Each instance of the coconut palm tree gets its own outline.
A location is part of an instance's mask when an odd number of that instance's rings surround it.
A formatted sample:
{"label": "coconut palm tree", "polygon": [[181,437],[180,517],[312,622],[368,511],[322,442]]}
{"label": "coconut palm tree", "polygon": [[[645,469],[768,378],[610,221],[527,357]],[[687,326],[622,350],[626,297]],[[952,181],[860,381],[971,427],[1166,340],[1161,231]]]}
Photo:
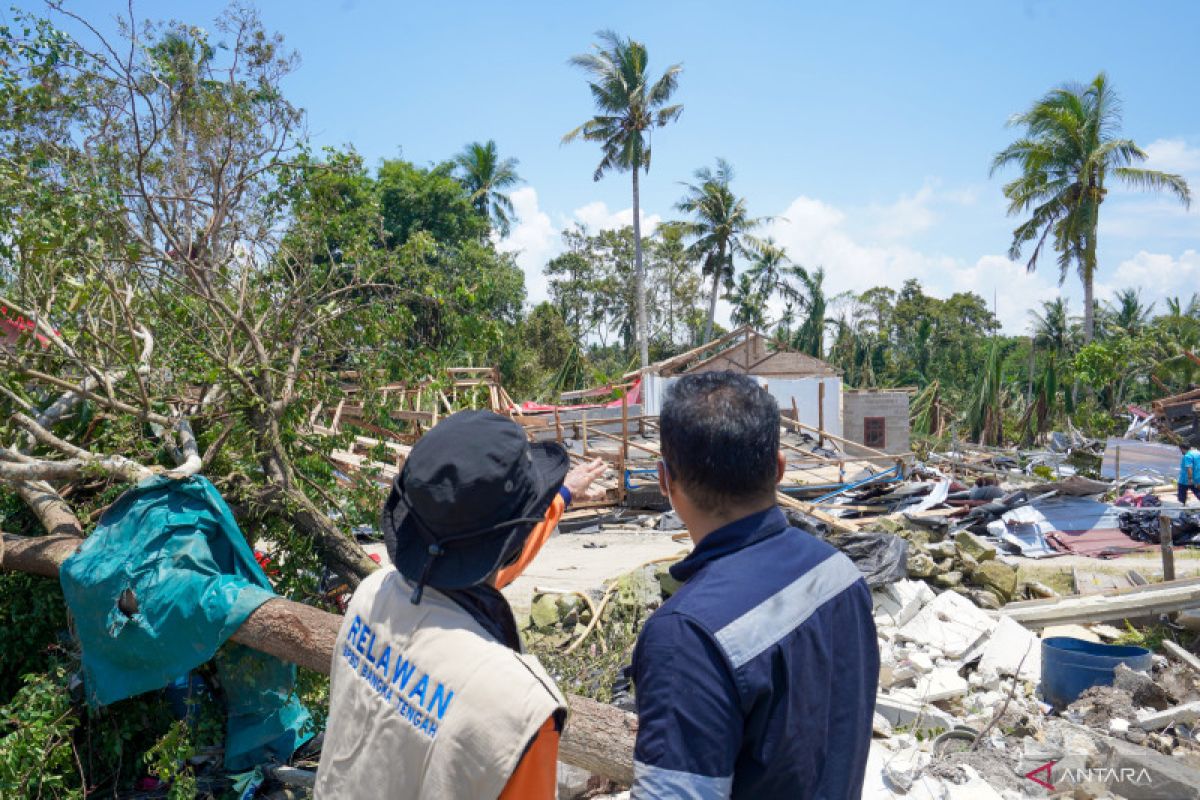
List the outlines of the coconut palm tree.
{"label": "coconut palm tree", "polygon": [[717,159],[715,171],[705,166],[694,173],[695,183],[686,185],[686,196],[675,205],[678,210],[691,215],[692,219],[679,223],[687,236],[692,240],[689,249],[702,265],[702,273],[713,280],[703,341],[711,340],[717,301],[721,287],[732,288],[735,255],[749,257],[759,251],[762,243],[750,233],[765,220],[749,216],[744,198],[737,197],[730,188],[734,169],[723,159]]}
{"label": "coconut palm tree", "polygon": [[1103,71],[1086,86],[1068,84],[1050,91],[1027,111],[1010,118],[1009,125],[1025,128],[1025,134],[993,157],[991,173],[1015,164],[1021,173],[1003,189],[1012,216],[1029,215],[1014,231],[1009,256],[1017,259],[1026,243],[1035,243],[1026,268],[1035,270],[1039,256],[1048,239],[1057,252],[1061,283],[1073,265],[1078,272],[1084,287],[1084,341],[1093,340],[1095,318],[1093,284],[1097,266],[1097,233],[1100,207],[1107,193],[1106,181],[1110,175],[1133,188],[1170,191],[1186,205],[1190,204],[1190,190],[1185,180],[1179,175],[1132,166],[1146,160],[1147,154],[1130,139],[1119,138],[1120,114],[1119,100]]}
{"label": "coconut palm tree", "polygon": [[765,323],[765,315],[767,298],[749,273],[742,273],[729,294],[729,299],[733,307],[731,318],[732,323],[736,326],[749,325],[756,329],[761,328]]}
{"label": "coconut palm tree", "polygon": [[1105,326],[1112,333],[1130,336],[1135,336],[1143,332],[1149,324],[1155,304],[1143,305],[1140,301],[1140,290],[1129,288],[1116,292],[1114,303],[1106,303],[1105,316]]}
{"label": "coconut palm tree", "polygon": [[470,194],[470,201],[480,215],[488,219],[501,236],[507,236],[515,219],[513,205],[505,191],[523,182],[516,171],[518,160],[514,158],[500,159],[494,139],[485,143],[473,142],[465,146],[453,159],[458,175],[458,179]]}
{"label": "coconut palm tree", "polygon": [[810,271],[797,264],[783,269],[787,277],[796,279],[796,284],[786,280],[780,282],[780,290],[789,301],[797,303],[806,315],[804,320],[792,338],[791,346],[803,353],[819,358],[824,358],[823,342],[826,323],[827,300],[823,284],[825,273],[821,266]]}
{"label": "coconut palm tree", "polygon": [[1182,297],[1178,296],[1165,298],[1168,311],[1168,316],[1176,318],[1191,318],[1200,319],[1200,293],[1193,292],[1189,300],[1185,302]]}
{"label": "coconut palm tree", "polygon": [[1074,350],[1077,339],[1077,322],[1073,321],[1068,310],[1067,301],[1061,297],[1051,301],[1043,301],[1042,312],[1029,311],[1034,323],[1033,336],[1035,345],[1049,351],[1056,356],[1063,356]]}
{"label": "coconut palm tree", "polygon": [[772,237],[767,237],[763,242],[756,257],[747,271],[750,280],[757,287],[758,291],[768,298],[778,290],[782,270],[791,264],[784,248],[778,245]]}
{"label": "coconut palm tree", "polygon": [[632,182],[637,338],[641,366],[648,366],[648,332],[645,303],[645,279],[641,237],[639,171],[648,171],[651,163],[651,130],[665,126],[680,116],[684,106],[669,102],[676,89],[682,65],[670,65],[659,78],[651,82],[648,73],[648,53],[643,44],[610,31],[596,33],[601,43],[594,46],[594,52],[573,56],[568,63],[590,75],[589,86],[598,114],[562,137],[564,144],[580,138],[601,143],[603,157],[592,177],[598,182],[608,170],[631,171]]}

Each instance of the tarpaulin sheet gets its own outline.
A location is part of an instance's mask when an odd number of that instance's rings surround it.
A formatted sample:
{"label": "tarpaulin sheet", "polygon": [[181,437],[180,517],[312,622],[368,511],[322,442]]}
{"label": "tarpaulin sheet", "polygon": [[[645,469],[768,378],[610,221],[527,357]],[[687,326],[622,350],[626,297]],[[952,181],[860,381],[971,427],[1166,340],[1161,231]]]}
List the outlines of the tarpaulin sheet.
{"label": "tarpaulin sheet", "polygon": [[1056,549],[1074,554],[1099,558],[1112,558],[1128,553],[1152,548],[1156,546],[1137,542],[1118,529],[1093,529],[1081,531],[1059,531],[1045,535],[1047,540]]}
{"label": "tarpaulin sheet", "polygon": [[[208,660],[257,607],[275,595],[220,494],[205,477],[175,481],[160,477],[148,479],[121,496],[105,513],[93,533],[63,565],[59,577],[82,647],[83,670],[89,703],[107,704],[164,686]],[[298,746],[311,737],[308,713],[294,696],[295,666],[239,645],[223,648],[216,661],[227,708],[226,769],[241,770],[269,760],[286,760]]]}

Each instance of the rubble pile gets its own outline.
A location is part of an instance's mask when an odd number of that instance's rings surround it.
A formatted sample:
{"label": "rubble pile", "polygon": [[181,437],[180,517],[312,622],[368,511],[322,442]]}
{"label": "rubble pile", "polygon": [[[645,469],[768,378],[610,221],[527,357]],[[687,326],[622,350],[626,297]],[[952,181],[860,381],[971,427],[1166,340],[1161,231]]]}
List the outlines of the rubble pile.
{"label": "rubble pile", "polygon": [[[1200,797],[1200,681],[1188,668],[1157,655],[1150,675],[1119,667],[1114,686],[1091,688],[1060,714],[1042,701],[1038,689],[1041,672],[1041,638],[1018,623],[974,605],[963,586],[937,593],[923,580],[905,580],[873,590],[881,663],[872,755],[864,798],[1010,798],[1053,795],[1049,789],[1026,776],[1041,765],[1055,761],[1047,781],[1068,776],[1073,797]],[[1141,758],[1149,765],[1155,753],[1172,757],[1170,775],[1147,769],[1142,785],[1121,790],[1111,779],[1111,764]],[[1186,794],[1161,794],[1165,781],[1183,776],[1192,782]],[[1096,786],[1074,780],[1079,774],[1097,777]],[[1096,626],[1107,634],[1120,633],[1107,626]],[[1154,792],[1138,793],[1154,783]],[[1074,632],[1095,636],[1088,628]]]}
{"label": "rubble pile", "polygon": [[930,581],[940,588],[953,590],[967,597],[977,606],[988,609],[996,609],[1018,597],[1018,568],[997,558],[998,550],[994,544],[966,530],[960,530],[952,536],[934,529],[922,528],[912,524],[892,523],[889,527],[910,542],[906,567],[909,577]]}

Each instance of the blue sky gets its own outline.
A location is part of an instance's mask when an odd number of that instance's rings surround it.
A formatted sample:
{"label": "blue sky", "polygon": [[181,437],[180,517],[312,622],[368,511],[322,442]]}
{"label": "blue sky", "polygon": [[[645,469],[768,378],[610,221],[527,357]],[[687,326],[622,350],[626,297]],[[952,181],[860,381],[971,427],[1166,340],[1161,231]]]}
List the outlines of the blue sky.
{"label": "blue sky", "polygon": [[[1125,133],[1151,152],[1151,166],[1184,173],[1200,196],[1200,111],[1195,81],[1200,72],[1200,5],[1187,2],[854,2],[832,3],[739,2],[525,2],[519,3],[262,0],[256,4],[268,28],[281,32],[302,57],[301,69],[286,82],[292,100],[307,109],[310,134],[317,144],[353,145],[371,162],[398,154],[422,164],[447,158],[468,141],[494,138],[504,154],[518,157],[525,184],[514,197],[523,220],[503,246],[518,252],[531,300],[546,296],[540,267],[559,248],[558,231],[577,219],[599,228],[630,220],[629,175],[590,180],[598,153],[592,144],[559,145],[562,134],[588,117],[592,109],[583,78],[565,64],[569,55],[588,49],[595,31],[607,27],[647,43],[655,71],[677,61],[684,64],[677,99],[686,107],[679,123],[655,134],[653,169],[644,181],[643,208],[649,222],[667,218],[693,170],[722,155],[736,167],[736,184],[755,215],[775,217],[766,229],[804,266],[825,266],[830,291],[860,290],[917,276],[935,295],[971,288],[995,303],[1008,332],[1025,331],[1028,309],[1059,293],[1055,266],[1031,276],[1004,257],[1014,221],[1006,217],[1000,177],[988,178],[989,158],[1015,135],[1003,123],[1058,82],[1087,80],[1105,69],[1124,99]],[[1113,191],[1102,212],[1099,296],[1128,285],[1141,286],[1146,300],[1200,289],[1200,197],[1189,212],[1166,198]],[[137,13],[209,25],[224,4],[207,0],[141,0]],[[124,10],[124,2],[90,0],[68,4],[91,18],[108,18]],[[1073,274],[1062,289],[1081,310]]]}

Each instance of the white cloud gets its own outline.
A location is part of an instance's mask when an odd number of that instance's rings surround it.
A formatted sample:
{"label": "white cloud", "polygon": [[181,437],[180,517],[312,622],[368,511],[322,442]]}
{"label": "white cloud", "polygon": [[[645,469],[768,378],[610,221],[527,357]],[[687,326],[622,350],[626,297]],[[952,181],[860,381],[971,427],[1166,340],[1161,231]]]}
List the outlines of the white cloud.
{"label": "white cloud", "polygon": [[[631,207],[614,211],[609,210],[606,203],[599,201],[594,201],[574,210],[572,218],[582,224],[591,232],[617,229],[632,225],[633,215]],[[647,214],[644,209],[640,209],[641,225],[642,236],[650,236],[661,222],[661,216],[657,214]]]}
{"label": "white cloud", "polygon": [[1190,146],[1183,138],[1173,138],[1169,139],[1157,139],[1143,148],[1149,157],[1143,165],[1148,168],[1184,175],[1200,174],[1200,148]]}
{"label": "white cloud", "polygon": [[930,229],[941,219],[943,210],[949,206],[970,206],[976,202],[978,192],[974,187],[946,190],[941,189],[941,180],[929,177],[917,192],[903,195],[892,204],[867,206],[865,215],[872,233],[882,239],[899,239],[906,238]]}
{"label": "white cloud", "polygon": [[[603,201],[595,201],[575,209],[571,216],[557,215],[555,220],[541,208],[537,193],[533,187],[525,186],[514,191],[510,195],[518,220],[508,237],[497,241],[497,249],[515,254],[517,263],[524,272],[528,304],[535,305],[548,299],[548,281],[543,272],[545,264],[563,251],[561,231],[575,222],[582,224],[591,232],[621,228],[632,224],[632,208],[611,211]],[[646,214],[643,209],[641,216],[643,237],[651,236],[663,219],[657,214]]]}
{"label": "white cloud", "polygon": [[995,301],[997,314],[1006,333],[1023,334],[1028,326],[1028,312],[1059,293],[1053,277],[1038,273],[1027,273],[1023,266],[999,255],[983,255],[973,263],[944,255],[926,253],[893,241],[863,241],[846,231],[846,213],[817,199],[802,196],[793,201],[769,227],[768,233],[787,249],[792,260],[807,267],[825,267],[828,296],[845,291],[858,293],[875,286],[901,287],[906,279],[917,278],[928,293],[942,297],[958,292],[972,291],[983,297],[990,305]]}
{"label": "white cloud", "polygon": [[896,202],[886,206],[871,208],[869,213],[878,219],[873,229],[876,235],[885,239],[900,239],[931,228],[938,219],[938,215],[930,206],[934,196],[934,186],[928,181],[914,194],[901,196]]}
{"label": "white cloud", "polygon": [[518,219],[509,236],[499,241],[496,246],[501,251],[515,253],[517,262],[524,272],[528,301],[535,305],[548,298],[548,282],[542,271],[546,262],[561,250],[559,232],[552,222],[550,216],[540,209],[536,190],[532,187],[521,187],[509,195]]}
{"label": "white cloud", "polygon": [[1185,300],[1200,288],[1200,252],[1194,249],[1187,249],[1178,256],[1140,251],[1131,258],[1122,261],[1111,275],[1111,279],[1096,284],[1096,296],[1102,300],[1110,299],[1117,290],[1132,287],[1140,290],[1142,303],[1156,302],[1155,313],[1164,313],[1166,309],[1163,300],[1170,296],[1182,296]]}

